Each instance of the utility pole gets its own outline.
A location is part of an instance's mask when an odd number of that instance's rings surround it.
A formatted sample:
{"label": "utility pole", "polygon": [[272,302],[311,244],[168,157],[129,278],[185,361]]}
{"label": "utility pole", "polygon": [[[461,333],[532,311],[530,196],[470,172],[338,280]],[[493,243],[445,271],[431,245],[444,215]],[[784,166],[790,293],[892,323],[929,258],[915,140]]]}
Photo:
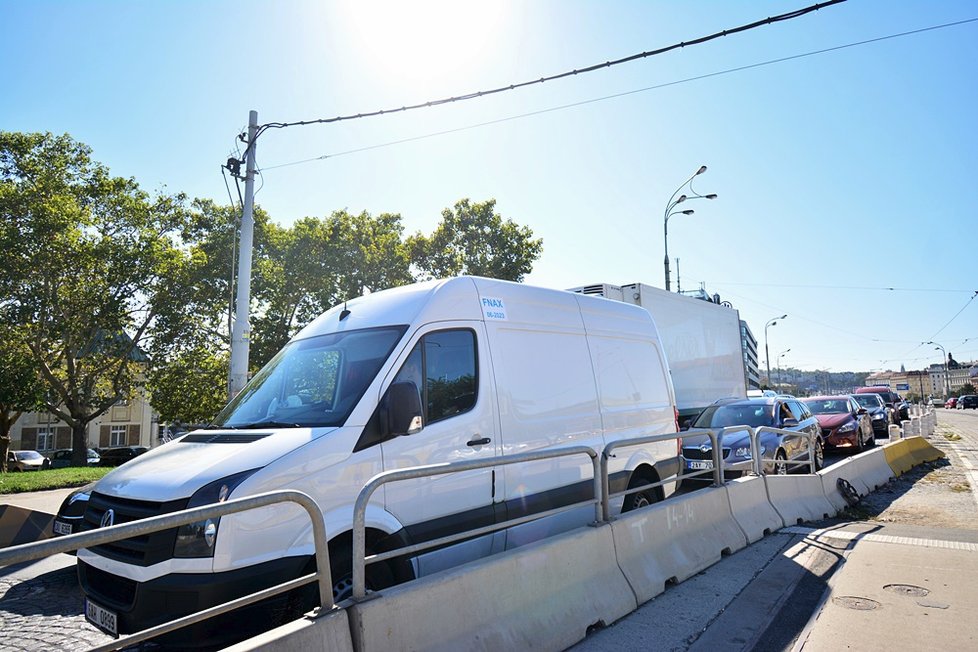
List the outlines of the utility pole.
{"label": "utility pole", "polygon": [[247,382],[250,339],[249,313],[254,223],[253,215],[254,203],[254,187],[256,163],[256,137],[258,125],[258,111],[250,111],[249,116],[246,161],[245,192],[240,231],[235,317],[232,334],[229,378],[228,387],[230,399],[240,392]]}

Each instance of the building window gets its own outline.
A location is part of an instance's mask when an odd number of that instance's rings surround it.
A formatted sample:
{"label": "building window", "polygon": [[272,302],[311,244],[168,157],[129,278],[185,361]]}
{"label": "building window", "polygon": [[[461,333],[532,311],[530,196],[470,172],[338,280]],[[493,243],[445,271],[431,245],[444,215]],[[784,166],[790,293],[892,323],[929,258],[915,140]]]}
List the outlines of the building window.
{"label": "building window", "polygon": [[114,425],[110,427],[110,446],[123,446],[127,444],[126,440],[127,426],[123,425],[118,426]]}
{"label": "building window", "polygon": [[36,444],[36,450],[41,451],[46,451],[54,448],[54,433],[52,429],[47,427],[38,428]]}

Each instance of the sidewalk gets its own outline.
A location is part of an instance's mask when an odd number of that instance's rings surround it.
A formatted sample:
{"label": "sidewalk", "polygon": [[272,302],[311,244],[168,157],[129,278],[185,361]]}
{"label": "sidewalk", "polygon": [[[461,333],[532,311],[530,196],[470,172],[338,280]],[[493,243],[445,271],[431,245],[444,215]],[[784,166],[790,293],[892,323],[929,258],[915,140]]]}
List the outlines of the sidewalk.
{"label": "sidewalk", "polygon": [[[806,541],[813,542],[852,538],[841,566],[828,582],[829,591],[793,647],[793,651],[818,652],[844,649],[863,650],[890,650],[940,649],[953,651],[978,650],[978,590],[978,529],[956,529],[899,525],[876,526],[872,523],[851,523],[833,531],[807,535]],[[951,452],[951,464],[966,471],[972,495],[978,503],[978,488],[974,469],[978,468],[978,415],[938,412],[939,430],[931,442]],[[940,433],[953,433],[960,441],[950,442]]]}
{"label": "sidewalk", "polygon": [[57,514],[61,504],[67,495],[76,490],[75,488],[41,491],[0,495],[0,505],[9,505],[53,515]]}

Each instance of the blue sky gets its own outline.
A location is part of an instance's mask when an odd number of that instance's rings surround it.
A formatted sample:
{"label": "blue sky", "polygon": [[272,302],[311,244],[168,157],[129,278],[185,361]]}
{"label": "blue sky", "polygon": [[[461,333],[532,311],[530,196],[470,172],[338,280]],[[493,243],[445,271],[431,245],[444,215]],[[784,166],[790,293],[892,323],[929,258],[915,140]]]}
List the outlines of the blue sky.
{"label": "blue sky", "polygon": [[[663,284],[663,207],[674,189],[703,163],[709,167],[694,188],[720,198],[687,204],[696,214],[669,219],[669,254],[679,261],[682,288],[705,287],[735,304],[763,344],[763,323],[786,312],[790,316],[769,331],[772,361],[787,348],[782,365],[835,371],[921,368],[942,358],[926,340],[940,342],[959,360],[978,359],[978,313],[974,202],[978,152],[978,21],[723,74],[712,73],[978,17],[978,2],[852,0],[800,18],[609,69],[472,101],[379,118],[270,131],[258,141],[258,163],[265,170],[257,202],[281,223],[338,210],[401,213],[408,232],[432,230],[444,208],[462,197],[497,200],[497,212],[533,229],[544,241],[544,253],[526,282],[560,289],[594,282]],[[605,2],[574,0],[519,2],[228,2],[0,2],[0,54],[5,62],[0,129],[68,133],[87,144],[115,174],[135,177],[143,186],[228,201],[219,166],[231,152],[252,108],[263,122],[304,120],[394,107],[523,81],[672,44],[805,6],[811,2]],[[344,152],[455,129],[455,133],[351,153]],[[277,167],[325,154],[327,160]]]}

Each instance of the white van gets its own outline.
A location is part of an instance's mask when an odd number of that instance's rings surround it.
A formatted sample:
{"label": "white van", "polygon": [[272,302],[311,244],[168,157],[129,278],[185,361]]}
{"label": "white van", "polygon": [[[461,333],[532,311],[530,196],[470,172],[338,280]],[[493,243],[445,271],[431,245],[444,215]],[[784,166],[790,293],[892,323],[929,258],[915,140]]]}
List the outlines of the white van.
{"label": "white van", "polygon": [[[309,493],[325,514],[336,599],[348,593],[353,504],[364,483],[381,471],[429,464],[493,458],[530,450],[585,445],[599,451],[612,440],[677,431],[674,393],[651,315],[640,307],[570,293],[481,278],[461,277],[376,292],[333,308],[304,329],[258,373],[207,429],[191,432],[110,472],[93,488],[84,517],[87,528],[104,526],[107,513],[115,523],[283,488]],[[119,632],[134,631],[293,578],[313,568],[313,545],[308,517],[300,507],[287,504],[247,512],[139,539],[78,551],[79,574],[93,619],[115,623]],[[368,554],[429,540],[592,498],[592,462],[582,455],[389,484],[375,493],[366,514]],[[373,588],[427,574],[593,521],[593,508],[588,507],[421,554],[393,565],[368,565],[368,583]],[[677,442],[622,448],[611,462],[613,491],[661,480],[667,485],[628,496],[626,509],[664,498],[675,490],[681,467]]]}

